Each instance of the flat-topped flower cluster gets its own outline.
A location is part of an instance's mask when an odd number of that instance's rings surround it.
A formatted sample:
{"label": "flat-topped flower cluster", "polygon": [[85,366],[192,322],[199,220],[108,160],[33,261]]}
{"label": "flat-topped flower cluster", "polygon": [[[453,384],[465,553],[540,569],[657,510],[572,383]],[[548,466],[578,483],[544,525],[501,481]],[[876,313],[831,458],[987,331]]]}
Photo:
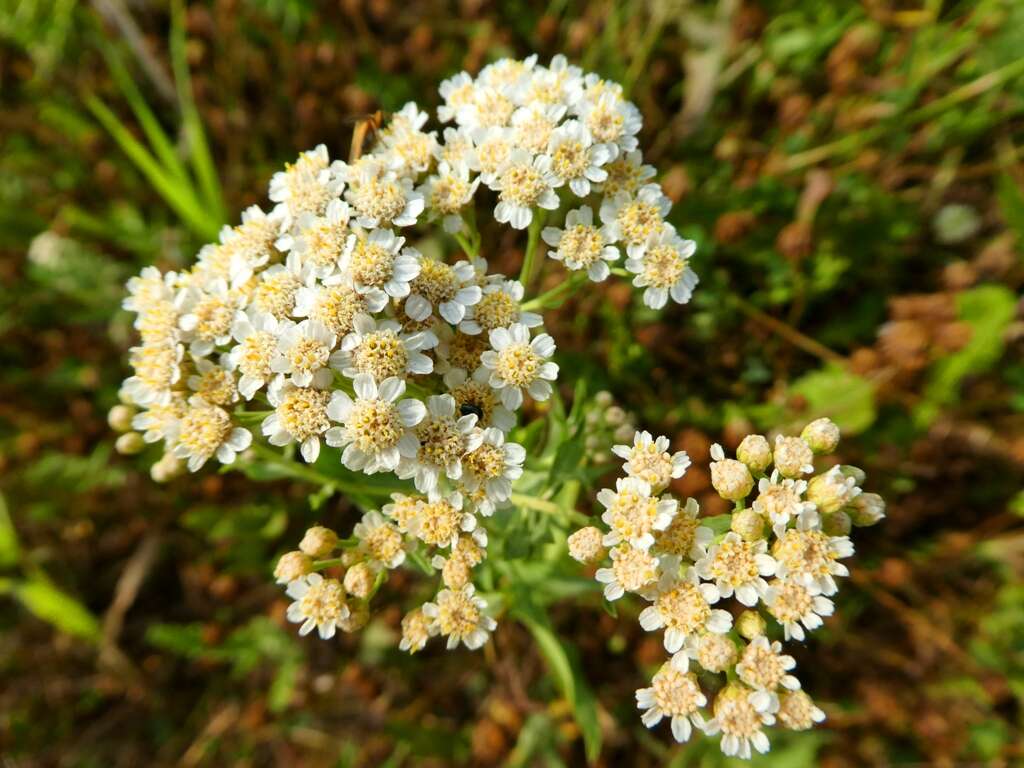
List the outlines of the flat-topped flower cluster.
{"label": "flat-topped flower cluster", "polygon": [[[359,623],[350,608],[366,598],[378,574],[401,563],[402,545],[389,557],[374,549],[410,537],[438,550],[433,560],[445,586],[409,623],[405,645],[416,651],[425,632],[439,631],[476,648],[492,622],[482,620],[470,631],[445,631],[446,610],[464,617],[480,606],[463,566],[481,561],[486,540],[480,520],[508,501],[526,455],[508,436],[526,399],[547,401],[558,374],[554,341],[543,329],[544,296],[528,299],[542,250],[580,278],[565,278],[555,293],[607,278],[613,269],[632,278],[650,307],[687,302],[698,279],[689,265],[695,243],[682,239],[665,219],[670,205],[637,147],[641,116],[619,86],[572,66],[561,55],[542,67],[535,58],[502,60],[485,67],[475,78],[463,72],[440,85],[439,130],[427,130],[428,114],[410,102],[376,133],[372,147],[347,162],[331,158],[323,145],[304,153],[270,180],[268,209],[252,206],[186,269],[163,273],[151,266],[129,282],[124,307],[133,313],[141,343],[129,351],[133,374],[123,384],[117,421],[133,428],[117,444],[133,451],[145,442],[165,448],[151,472],[160,481],[215,460],[226,465],[253,448],[254,436],[314,464],[326,445],[350,472],[392,473],[417,491],[363,519],[359,547],[345,549],[346,583],[324,578],[305,561],[325,553],[298,551],[281,568],[306,631],[316,626],[324,636]],[[519,281],[490,270],[477,221],[488,210],[496,222],[530,231]]]}
{"label": "flat-topped flower cluster", "polygon": [[[610,602],[632,592],[649,603],[638,616],[645,631],[662,631],[664,648],[671,656],[656,673],[650,686],[635,693],[644,724],[651,728],[667,717],[676,741],[687,741],[695,728],[711,735],[720,733],[723,752],[745,758],[770,749],[765,727],[776,724],[800,731],[825,718],[791,673],[796,662],[783,652],[779,638],[801,640],[833,613],[837,579],[849,574],[841,560],[853,554],[850,527],[872,525],[884,517],[884,502],[877,494],[862,493],[863,472],[851,466],[834,466],[815,475],[814,458],[836,450],[840,430],[826,418],[806,426],[800,437],[778,436],[773,444],[761,435],[748,435],[738,446],[735,459],[726,457],[721,445],[712,446],[711,480],[716,493],[736,506],[731,514],[712,519],[701,518],[695,499],[682,504],[666,492],[672,480],[683,476],[690,462],[685,453],[669,453],[669,439],[638,431],[632,445],[617,445],[613,452],[624,460],[625,476],[598,494],[605,531],[593,526],[580,529],[569,538],[570,554],[582,563],[604,564],[595,574]],[[716,692],[707,718],[710,692]]]}

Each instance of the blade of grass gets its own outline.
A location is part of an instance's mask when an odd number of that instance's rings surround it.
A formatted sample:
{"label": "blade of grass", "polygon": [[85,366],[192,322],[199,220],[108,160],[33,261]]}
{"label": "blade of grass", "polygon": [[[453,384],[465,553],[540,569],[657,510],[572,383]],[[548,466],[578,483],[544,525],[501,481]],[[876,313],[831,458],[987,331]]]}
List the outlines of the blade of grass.
{"label": "blade of grass", "polygon": [[183,186],[180,180],[168,174],[166,170],[150,153],[120,122],[116,115],[97,97],[90,95],[84,99],[87,107],[158,193],[181,218],[186,225],[202,238],[212,240],[216,238],[220,227],[220,221],[209,216],[194,195],[190,185]]}
{"label": "blade of grass", "polygon": [[175,0],[172,4],[172,19],[170,39],[170,48],[172,67],[182,118],[183,128],[189,149],[192,166],[208,208],[221,225],[226,222],[226,211],[219,179],[202,123],[195,102],[186,54],[186,36],[184,18],[184,7],[181,0]]}

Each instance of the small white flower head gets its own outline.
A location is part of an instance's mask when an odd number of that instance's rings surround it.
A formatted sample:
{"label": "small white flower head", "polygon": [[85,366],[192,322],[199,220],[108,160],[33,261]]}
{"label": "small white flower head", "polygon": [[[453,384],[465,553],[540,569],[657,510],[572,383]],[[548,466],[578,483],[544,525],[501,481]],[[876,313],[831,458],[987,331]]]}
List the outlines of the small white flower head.
{"label": "small white flower head", "polygon": [[206,283],[202,290],[193,286],[181,291],[176,300],[176,306],[180,314],[179,326],[183,332],[183,339],[190,342],[189,350],[193,356],[202,357],[209,355],[215,347],[227,345],[231,338],[231,328],[237,308],[236,302],[229,290],[227,282],[221,278]]}
{"label": "small white flower head", "polygon": [[423,258],[420,262],[420,272],[411,282],[409,294],[405,302],[405,313],[414,321],[424,321],[435,312],[449,324],[458,325],[466,317],[467,309],[481,301],[482,290],[476,283],[476,272],[471,263],[464,260],[452,265],[432,259]]}
{"label": "small white flower head", "polygon": [[307,318],[320,322],[341,339],[353,330],[355,317],[360,314],[374,314],[381,311],[387,305],[388,297],[383,291],[374,289],[361,293],[355,288],[350,274],[337,272],[321,281],[301,287],[297,292],[294,313],[296,317]]}
{"label": "small white flower head", "polygon": [[552,133],[546,153],[551,159],[551,173],[556,181],[556,186],[568,185],[574,195],[582,198],[590,195],[592,182],[600,182],[608,178],[603,166],[616,156],[617,150],[614,145],[595,143],[588,130],[578,120],[567,120]]}
{"label": "small white flower head", "polygon": [[309,274],[302,266],[301,260],[297,254],[289,253],[285,263],[272,265],[257,276],[257,281],[249,301],[249,307],[260,312],[269,313],[279,320],[283,320],[293,315],[298,291],[307,281]]}
{"label": "small white flower head", "polygon": [[475,147],[473,154],[475,167],[480,173],[480,179],[494,190],[498,175],[509,159],[515,146],[511,133],[508,129],[497,127],[483,129],[474,129],[471,134]]}
{"label": "small white flower head", "polygon": [[307,319],[297,323],[289,321],[281,325],[278,340],[278,353],[271,363],[271,371],[286,377],[288,381],[300,387],[314,386],[320,388],[325,387],[331,382],[333,377],[328,367],[331,353],[337,342],[337,336],[325,326],[317,321]]}
{"label": "small white flower head", "polygon": [[420,110],[414,102],[408,102],[399,112],[395,113],[386,128],[381,131],[380,142],[389,160],[390,169],[403,176],[414,176],[427,170],[435,153],[437,145],[436,133],[424,132],[422,128],[429,118],[428,113]]}
{"label": "small white flower head", "polygon": [[567,538],[567,545],[570,556],[577,561],[583,564],[593,564],[603,559],[607,553],[603,543],[603,533],[597,527],[587,526],[576,531]]}
{"label": "small white flower head", "polygon": [[824,596],[834,595],[838,588],[833,577],[845,577],[850,572],[838,560],[853,555],[854,547],[848,536],[831,536],[819,530],[803,530],[798,527],[784,531],[773,546],[772,553],[778,565],[776,574],[780,579],[789,578],[809,586],[816,586]]}
{"label": "small white flower head", "polygon": [[596,581],[605,584],[604,595],[606,600],[613,601],[621,598],[626,591],[638,593],[648,590],[656,585],[658,578],[658,559],[649,553],[626,544],[622,544],[613,548],[610,553],[612,563],[611,567],[598,569],[595,574]]}
{"label": "small white flower head", "polygon": [[370,374],[358,374],[353,381],[355,400],[341,390],[333,392],[328,407],[328,417],[343,426],[329,428],[325,434],[326,443],[333,447],[343,447],[341,462],[350,469],[370,474],[382,471],[394,471],[402,457],[414,458],[419,448],[414,429],[424,418],[427,408],[417,399],[399,399],[405,393],[405,382],[397,378],[387,378],[378,385]]}
{"label": "small white flower head", "polygon": [[333,199],[328,205],[324,216],[303,215],[296,221],[296,235],[287,234],[278,240],[277,246],[280,250],[295,252],[300,258],[304,268],[320,279],[328,277],[338,269],[342,259],[350,232],[349,223],[351,214],[348,204],[338,199]]}
{"label": "small white flower head", "polygon": [[471,536],[460,536],[457,542],[453,547],[449,556],[435,555],[431,562],[432,567],[441,571],[442,581],[448,589],[458,590],[470,583],[472,575],[472,569],[484,559],[486,552]]}
{"label": "small white flower head", "polygon": [[188,377],[187,382],[189,388],[204,401],[212,405],[223,406],[228,406],[238,401],[239,397],[235,378],[231,371],[205,358],[194,359],[196,373]]}
{"label": "small white flower head", "polygon": [[343,586],[347,593],[358,600],[365,600],[372,594],[376,574],[367,562],[357,562],[347,569],[343,578]]}
{"label": "small white flower head", "polygon": [[143,268],[138,276],[133,276],[127,281],[126,288],[127,294],[122,301],[122,307],[126,310],[137,314],[142,313],[155,304],[174,300],[175,296],[174,286],[177,276],[175,272],[162,273],[156,266],[148,266]]}
{"label": "small white flower head", "polygon": [[644,164],[641,152],[637,149],[629,152],[619,152],[617,157],[604,166],[607,176],[605,180],[595,187],[607,198],[613,198],[622,193],[631,195],[656,176],[656,170],[653,166]]}
{"label": "small white flower head", "polygon": [[628,258],[625,263],[626,269],[636,274],[633,285],[645,288],[643,298],[645,305],[654,309],[659,309],[665,306],[670,297],[677,304],[688,304],[699,279],[689,264],[696,247],[694,241],[680,238],[671,225],[666,224],[648,239],[642,256]]}
{"label": "small white flower head", "polygon": [[736,451],[737,459],[747,465],[752,473],[763,474],[772,463],[772,449],[764,435],[752,434],[744,437]]}
{"label": "small white flower head", "polygon": [[756,637],[746,646],[736,667],[737,675],[741,681],[764,697],[776,698],[773,703],[777,708],[777,697],[773,696],[779,688],[795,690],[800,688],[800,682],[795,676],[789,673],[797,664],[792,657],[782,653],[782,645],[779,641],[771,642],[763,634]]}
{"label": "small white flower head", "polygon": [[360,167],[345,193],[345,199],[351,205],[356,224],[367,229],[390,227],[408,227],[413,225],[426,206],[422,194],[414,190],[410,179],[390,172],[382,173],[370,163]]}
{"label": "small white flower head", "polygon": [[840,439],[840,431],[838,426],[827,417],[822,417],[811,422],[805,426],[800,436],[811,448],[815,454],[828,454],[833,452],[838,446]]}
{"label": "small white flower head", "polygon": [[539,314],[522,310],[524,288],[518,280],[506,280],[499,277],[484,285],[480,299],[475,305],[468,308],[465,318],[459,326],[459,332],[474,335],[482,333],[487,334],[498,328],[504,328],[518,323],[530,328],[539,327],[543,321]]}
{"label": "small white flower head", "polygon": [[302,153],[294,164],[287,165],[285,170],[274,174],[270,183],[269,196],[271,200],[284,206],[290,219],[297,218],[305,213],[320,215],[324,213],[330,201],[339,195],[344,185],[332,172],[330,159],[326,147],[321,144],[312,150]]}
{"label": "small white flower head", "polygon": [[430,619],[421,608],[411,611],[403,617],[401,624],[401,639],[398,647],[404,651],[413,654],[423,649],[430,637],[434,636],[437,632]]}
{"label": "small white flower head", "polygon": [[475,594],[475,590],[473,584],[468,584],[459,589],[445,589],[438,593],[435,602],[424,604],[422,611],[431,621],[432,634],[438,633],[447,637],[447,648],[451,650],[457,647],[460,642],[472,650],[482,647],[487,641],[491,632],[496,628],[496,621],[486,613],[487,602]]}
{"label": "small white flower head", "polygon": [[767,552],[767,541],[745,542],[736,532],[728,532],[722,541],[710,546],[706,556],[696,563],[696,571],[702,578],[714,581],[722,597],[728,598],[735,593],[737,601],[748,607],[754,606],[767,590],[767,583],[763,577],[774,575],[777,563]]}
{"label": "small white flower head", "polygon": [[479,170],[472,132],[460,127],[446,127],[443,131],[442,142],[435,147],[435,156],[439,167],[443,162],[453,169],[459,166],[464,166],[470,171]]}
{"label": "small white flower head", "polygon": [[300,551],[292,551],[282,555],[275,567],[274,574],[277,584],[287,584],[303,577],[312,572],[313,561],[310,556]]}
{"label": "small white flower head", "polygon": [[318,573],[311,573],[290,583],[285,593],[295,601],[289,605],[286,614],[287,618],[294,623],[301,623],[299,634],[304,636],[316,628],[320,637],[327,640],[334,636],[339,625],[349,614],[349,608],[346,602],[343,585],[336,579],[325,579]]}
{"label": "small white flower head", "polygon": [[567,268],[573,271],[585,269],[590,279],[595,282],[599,282],[607,278],[610,273],[609,263],[618,260],[620,254],[618,249],[613,243],[614,238],[607,226],[594,225],[592,209],[587,205],[567,212],[564,229],[545,227],[542,231],[542,240],[553,248],[547,255],[552,259],[563,262]]}
{"label": "small white flower head", "polygon": [[699,710],[706,705],[707,700],[700,688],[695,674],[687,670],[687,660],[684,655],[664,663],[652,679],[652,687],[636,690],[637,707],[643,712],[641,719],[646,727],[653,728],[665,717],[670,718],[672,734],[675,740],[680,743],[688,741],[694,727],[702,731],[706,725]]}
{"label": "small white flower head", "polygon": [[459,480],[463,473],[463,457],[480,445],[483,439],[482,433],[475,429],[477,418],[475,414],[459,415],[454,398],[448,394],[431,396],[427,400],[425,418],[414,428],[419,445],[416,457],[402,460],[395,473],[402,479],[413,478],[416,487],[420,492],[432,495],[437,491],[439,477],[443,475],[453,480]]}
{"label": "small white flower head", "polygon": [[713,673],[720,673],[732,668],[738,659],[738,652],[735,642],[726,634],[709,633],[688,637],[686,645],[686,653],[690,659],[695,660],[704,669]]}
{"label": "small white flower head", "polygon": [[824,473],[816,476],[806,484],[807,498],[824,514],[830,514],[838,511],[853,501],[861,492],[854,478],[844,475],[839,466],[834,466]]}
{"label": "small white flower head", "polygon": [[278,256],[276,243],[281,230],[288,222],[288,212],[282,208],[275,209],[268,215],[258,206],[252,205],[242,213],[240,225],[233,227],[223,227],[220,234],[221,244],[201,249],[196,269],[212,277],[228,278],[232,285],[240,285],[250,280],[255,272],[265,266],[272,259]]}
{"label": "small white flower head", "polygon": [[516,410],[522,405],[524,389],[535,401],[545,401],[550,397],[552,390],[551,382],[557,378],[559,366],[549,360],[555,350],[555,344],[550,335],[543,333],[530,340],[530,331],[525,325],[518,323],[505,328],[496,329],[490,332],[489,337],[492,349],[483,353],[480,358],[482,365],[490,371],[489,385],[501,391],[501,403],[510,410]]}
{"label": "small white flower head", "polygon": [[418,252],[411,248],[403,248],[405,238],[396,236],[390,229],[376,229],[367,234],[350,234],[342,262],[343,269],[351,274],[355,289],[361,293],[374,293],[378,301],[380,291],[391,297],[402,298],[409,294],[409,283],[420,273],[420,260]]}
{"label": "small white flower head", "polygon": [[483,529],[478,527],[476,517],[465,509],[463,496],[458,491],[450,494],[421,502],[415,517],[409,521],[409,530],[411,534],[429,546],[444,547],[455,547],[462,533],[473,533],[474,540],[481,546],[486,546],[486,535]]}
{"label": "small white flower head", "polygon": [[465,488],[472,492],[480,490],[484,491],[484,499],[477,505],[480,512],[486,516],[493,514],[496,503],[507,502],[511,495],[513,482],[521,476],[526,455],[525,449],[519,444],[506,441],[504,433],[498,428],[490,427],[476,432],[480,435],[480,442],[476,447],[469,449],[462,459],[463,476],[462,481]]}
{"label": "small white flower head", "polygon": [[809,445],[802,439],[798,437],[789,437],[777,435],[773,452],[773,458],[776,468],[783,477],[796,478],[814,471],[813,464],[813,452]]}
{"label": "small white flower head", "polygon": [[317,525],[307,529],[299,545],[300,550],[311,557],[318,558],[325,558],[334,551],[338,543],[338,537],[336,532],[329,528]]}
{"label": "small white flower head", "polygon": [[472,100],[459,108],[456,118],[458,125],[471,129],[482,129],[508,126],[516,106],[507,93],[507,89],[503,87],[496,87],[478,83],[472,93]]}
{"label": "small white flower head", "polygon": [[816,706],[808,694],[802,690],[796,690],[783,693],[780,697],[779,706],[776,716],[780,725],[788,729],[798,731],[810,729],[814,724],[823,722],[826,717],[825,712]]}
{"label": "small white flower head", "polygon": [[763,601],[769,613],[783,627],[785,640],[795,639],[802,642],[805,637],[804,627],[810,632],[822,625],[822,617],[829,616],[834,612],[834,603],[822,594],[816,583],[806,583],[790,579],[773,579],[769,584]]}
{"label": "small white flower head", "polygon": [[750,760],[753,749],[762,754],[769,750],[770,744],[763,728],[774,724],[775,720],[771,698],[762,696],[739,682],[735,682],[728,685],[718,693],[713,704],[713,718],[707,722],[705,731],[710,735],[722,733],[720,745],[724,754]]}
{"label": "small white flower head", "polygon": [[646,551],[655,543],[655,532],[665,530],[670,524],[677,511],[677,501],[671,498],[660,499],[652,495],[650,485],[637,477],[617,478],[615,491],[604,489],[597,494],[597,500],[606,508],[601,520],[611,528],[603,541],[607,547],[624,541],[638,549]]}
{"label": "small white flower head", "polygon": [[236,313],[231,329],[232,338],[237,342],[228,355],[228,365],[241,374],[238,383],[238,390],[246,400],[251,400],[255,393],[277,376],[272,368],[272,363],[278,355],[278,339],[282,331],[282,324],[273,315],[250,308],[248,311]]}
{"label": "small white flower head", "polygon": [[233,463],[238,453],[245,450],[251,445],[252,436],[249,430],[234,426],[228,413],[222,408],[209,404],[194,396],[189,402],[187,409],[175,426],[174,432],[170,437],[176,458],[187,459],[189,471],[196,472],[213,456],[224,465]]}
{"label": "small white flower head", "polygon": [[444,102],[437,110],[438,118],[441,122],[450,122],[454,120],[459,110],[473,103],[476,87],[474,79],[467,72],[463,71],[441,82],[439,89],[439,93]]}
{"label": "small white flower head", "polygon": [[523,103],[537,102],[546,104],[573,103],[579,99],[583,88],[583,74],[580,68],[570,64],[564,55],[555,55],[548,67],[538,67],[532,70],[528,78],[521,81]]}
{"label": "small white flower head", "polygon": [[330,427],[328,410],[331,394],[327,390],[308,387],[298,387],[290,383],[286,383],[279,387],[272,387],[269,393],[269,400],[275,411],[265,418],[261,425],[261,431],[271,445],[284,446],[294,442],[299,443],[301,456],[307,463],[314,463],[319,456],[321,445],[320,441]]}
{"label": "small white flower head", "polygon": [[181,344],[167,344],[151,345],[145,344],[129,349],[129,362],[134,371],[134,375],[125,380],[122,390],[126,398],[135,405],[146,407],[169,404],[172,399],[172,390],[181,378],[181,362],[185,351]]}
{"label": "small white flower head", "polygon": [[494,209],[495,220],[509,224],[516,229],[526,229],[532,221],[534,208],[553,210],[558,209],[559,199],[553,188],[560,183],[551,170],[551,158],[545,155],[534,156],[522,149],[516,147],[499,169],[491,187],[499,193],[499,201]]}
{"label": "small white flower head", "polygon": [[420,513],[424,498],[417,496],[409,496],[399,493],[394,493],[391,497],[392,501],[381,509],[382,513],[394,522],[401,533],[408,533]]}
{"label": "small white flower head", "polygon": [[380,513],[375,511],[371,511],[364,514],[360,522],[353,527],[353,535],[360,540],[359,553],[365,557],[372,570],[391,569],[398,567],[405,561],[406,555],[403,537],[399,530]]}
{"label": "small white flower head", "polygon": [[611,452],[625,461],[623,468],[630,476],[638,478],[649,484],[655,494],[667,488],[672,480],[682,477],[691,463],[686,452],[680,451],[670,455],[668,451],[670,445],[668,437],[660,436],[655,439],[648,431],[635,432],[633,445],[614,445]]}
{"label": "small white flower head", "polygon": [[637,135],[642,127],[642,119],[638,109],[631,103],[612,93],[605,93],[584,106],[582,113],[583,123],[593,137],[594,141],[614,145],[622,152],[631,152],[637,149],[638,143]]}
{"label": "small white flower head", "polygon": [[184,396],[180,393],[176,393],[165,403],[154,403],[133,416],[131,424],[132,429],[141,432],[145,443],[153,443],[163,440],[168,448],[173,448],[173,440],[178,431],[178,422],[186,412],[187,406]]}
{"label": "small white flower head", "polygon": [[521,147],[534,154],[545,153],[553,134],[567,110],[564,104],[529,103],[516,110],[511,119],[511,136],[516,146]]}
{"label": "small white flower head", "polygon": [[608,228],[611,237],[626,244],[628,258],[641,258],[652,237],[659,234],[666,225],[664,219],[671,208],[671,203],[657,184],[649,184],[642,187],[633,195],[622,193],[611,198],[605,197],[600,208],[600,218]]}
{"label": "small white flower head", "polygon": [[352,332],[345,336],[338,351],[330,355],[330,366],[351,379],[361,373],[370,374],[377,382],[392,377],[404,378],[409,375],[429,374],[433,369],[433,360],[420,351],[432,342],[433,338],[423,333],[409,334],[402,332],[399,323],[390,320],[378,321],[367,314],[359,314],[354,319]]}
{"label": "small white flower head", "polygon": [[461,214],[462,210],[472,201],[480,182],[479,177],[471,179],[468,166],[463,162],[452,165],[442,160],[435,174],[430,175],[417,191],[422,194],[426,202],[428,212],[433,216],[442,218],[444,231],[451,233],[458,233],[465,227]]}
{"label": "small white flower head", "polygon": [[713,460],[710,466],[712,484],[717,493],[724,499],[732,501],[742,500],[749,494],[753,486],[753,479],[747,466],[741,462],[733,459],[727,459],[721,446],[715,442],[711,449],[711,456]]}
{"label": "small white flower head", "polygon": [[853,525],[859,527],[868,527],[876,524],[885,517],[885,511],[886,507],[884,499],[876,493],[860,493],[851,503],[847,510]]}
{"label": "small white flower head", "polygon": [[819,520],[816,506],[813,502],[804,500],[803,495],[809,486],[804,480],[784,479],[780,477],[779,473],[776,469],[769,478],[761,478],[758,482],[758,496],[752,503],[751,508],[768,519],[774,525],[786,526],[790,520],[801,520],[805,527],[815,527]]}
{"label": "small white flower head", "polygon": [[662,581],[653,597],[653,604],[645,608],[639,616],[639,622],[647,632],[665,628],[663,640],[665,649],[673,654],[679,651],[689,637],[707,632],[721,634],[728,632],[732,625],[732,618],[728,611],[711,608],[720,599],[719,591],[714,584],[700,582],[694,569],[689,567],[685,577],[671,577]]}
{"label": "small white flower head", "polygon": [[677,573],[681,563],[688,559],[695,562],[706,555],[707,547],[715,536],[711,529],[699,524],[699,505],[695,499],[689,498],[683,508],[679,509],[666,529],[656,532],[653,551],[660,557],[663,571],[667,573]]}
{"label": "small white flower head", "polygon": [[[437,361],[434,370],[443,375],[445,382],[449,387],[462,382],[482,368],[482,354],[490,349],[489,334],[472,335],[453,331],[445,325],[440,328],[439,341],[436,350]],[[489,380],[489,373],[484,380]]]}
{"label": "small white flower head", "polygon": [[[472,376],[468,378],[464,369],[451,369],[445,375],[444,380],[449,389],[449,394],[454,398],[460,415],[474,414],[478,417],[477,426],[483,429],[494,427],[507,434],[515,425],[515,415],[502,405],[498,393],[488,384],[489,376],[486,369],[478,368]],[[482,339],[486,341],[486,337],[474,337]]]}

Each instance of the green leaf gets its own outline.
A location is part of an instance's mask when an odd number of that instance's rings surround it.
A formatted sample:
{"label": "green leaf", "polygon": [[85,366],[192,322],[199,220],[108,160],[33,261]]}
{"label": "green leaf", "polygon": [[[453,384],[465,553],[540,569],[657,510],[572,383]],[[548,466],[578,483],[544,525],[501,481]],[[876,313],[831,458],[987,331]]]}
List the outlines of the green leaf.
{"label": "green leaf", "polygon": [[997,179],[997,197],[1003,218],[1008,225],[1014,230],[1019,238],[1024,239],[1024,195],[1010,174],[1003,172]]}
{"label": "green leaf", "polygon": [[577,651],[573,645],[561,639],[555,632],[546,613],[525,600],[519,600],[514,611],[514,616],[530,630],[560,690],[572,707],[575,719],[582,734],[588,762],[595,763],[601,752],[602,736],[598,716],[596,700],[580,669]]}
{"label": "green leaf", "polygon": [[962,349],[940,360],[933,366],[929,382],[925,388],[924,399],[915,411],[915,419],[919,425],[927,425],[934,420],[942,406],[956,401],[963,378],[988,371],[1003,354],[1005,330],[1014,317],[1016,300],[1014,293],[1004,285],[982,285],[961,293],[957,298],[958,317],[972,328],[971,338]]}
{"label": "green leaf", "polygon": [[16,586],[13,592],[23,605],[38,618],[49,623],[61,631],[94,642],[100,638],[100,624],[89,610],[74,598],[59,589],[42,576],[37,576]]}
{"label": "green leaf", "polygon": [[0,493],[0,567],[11,567],[18,563],[20,555],[20,549],[16,531],[12,522],[4,496]]}
{"label": "green leaf", "polygon": [[827,417],[833,420],[845,434],[856,434],[865,430],[874,422],[876,415],[873,387],[868,381],[838,366],[829,366],[824,369],[807,374],[791,385],[789,393],[802,396],[806,400],[807,408],[800,415],[806,421],[821,417]]}

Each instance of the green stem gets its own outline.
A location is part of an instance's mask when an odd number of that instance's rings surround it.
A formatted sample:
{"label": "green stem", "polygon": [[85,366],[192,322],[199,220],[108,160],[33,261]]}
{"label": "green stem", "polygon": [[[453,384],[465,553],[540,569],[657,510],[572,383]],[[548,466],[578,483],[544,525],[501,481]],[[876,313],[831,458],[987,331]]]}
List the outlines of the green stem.
{"label": "green stem", "polygon": [[531,509],[564,518],[577,523],[589,523],[589,518],[573,509],[568,508],[551,501],[524,494],[513,493],[510,498],[511,503],[524,508]]}
{"label": "green stem", "polygon": [[579,271],[573,274],[567,279],[554,288],[524,303],[522,307],[526,311],[551,309],[559,307],[585,283],[587,277],[586,272]]}
{"label": "green stem", "polygon": [[546,213],[542,208],[535,211],[528,230],[528,241],[520,274],[519,281],[528,293],[536,271],[535,264],[537,260],[537,248]]}

